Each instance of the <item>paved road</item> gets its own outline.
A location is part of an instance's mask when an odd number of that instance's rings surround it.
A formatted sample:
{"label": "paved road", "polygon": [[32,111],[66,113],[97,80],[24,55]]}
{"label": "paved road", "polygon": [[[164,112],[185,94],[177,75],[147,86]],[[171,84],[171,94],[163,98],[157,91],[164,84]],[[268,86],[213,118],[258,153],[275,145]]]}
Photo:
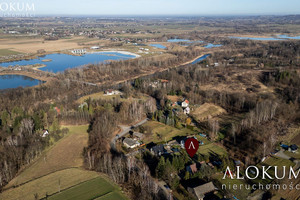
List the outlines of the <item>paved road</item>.
{"label": "paved road", "polygon": [[145,119],[141,121],[140,121],[132,126],[119,125],[119,126],[122,130],[121,133],[120,133],[113,138],[111,142],[111,149],[115,150],[116,151],[117,151],[116,147],[116,143],[117,139],[124,136],[125,135],[133,128],[140,126],[148,121],[147,117],[146,119]]}

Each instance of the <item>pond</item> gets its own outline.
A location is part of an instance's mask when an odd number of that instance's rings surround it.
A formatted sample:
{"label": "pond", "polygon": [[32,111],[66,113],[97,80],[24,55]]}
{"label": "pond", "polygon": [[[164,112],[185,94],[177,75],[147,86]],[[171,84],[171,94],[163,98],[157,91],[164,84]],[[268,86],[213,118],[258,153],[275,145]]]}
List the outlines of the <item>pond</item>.
{"label": "pond", "polygon": [[300,36],[296,36],[292,37],[294,36],[281,35],[276,36],[283,39],[295,39],[300,40]]}
{"label": "pond", "polygon": [[203,47],[208,48],[212,48],[216,47],[220,47],[223,45],[217,44],[213,44],[209,43]]}
{"label": "pond", "polygon": [[6,67],[10,66],[21,65],[27,65],[42,64],[46,66],[39,69],[43,71],[48,71],[56,73],[57,72],[62,72],[67,69],[69,68],[73,68],[84,65],[89,64],[95,64],[102,63],[106,62],[110,60],[125,60],[133,58],[137,56],[126,53],[118,52],[97,52],[95,53],[89,53],[79,56],[64,54],[50,54],[34,59],[28,60],[24,60],[16,61],[12,62],[0,63],[0,66]]}
{"label": "pond", "polygon": [[159,44],[149,44],[149,46],[155,47],[161,49],[166,49],[166,46]]}
{"label": "pond", "polygon": [[29,87],[38,85],[44,82],[42,81],[25,76],[21,75],[0,75],[0,90],[7,89],[22,87]]}
{"label": "pond", "polygon": [[208,57],[210,56],[210,54],[206,54],[202,56],[197,59],[190,64],[196,64],[204,60]]}

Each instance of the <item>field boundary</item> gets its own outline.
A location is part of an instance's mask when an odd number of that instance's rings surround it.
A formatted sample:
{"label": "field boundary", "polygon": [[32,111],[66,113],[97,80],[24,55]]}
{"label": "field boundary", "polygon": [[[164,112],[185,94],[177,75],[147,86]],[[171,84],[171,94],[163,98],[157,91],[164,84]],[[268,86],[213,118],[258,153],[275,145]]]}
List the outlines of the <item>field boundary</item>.
{"label": "field boundary", "polygon": [[31,182],[44,177],[52,174],[58,172],[71,169],[80,169],[85,170],[85,169],[78,167],[70,167],[66,168],[57,170],[54,171],[38,177],[34,178],[20,184],[8,187],[9,188],[4,188],[1,192],[7,191],[12,189],[17,188]]}
{"label": "field boundary", "polygon": [[[41,198],[40,200],[45,200],[49,197],[53,196],[60,193],[72,188],[84,183],[94,180],[99,178],[99,177],[102,178],[101,176],[97,177],[84,181],[81,182],[66,188],[65,188],[59,192],[56,192],[46,196],[46,197]],[[109,193],[113,192],[111,191],[112,192],[107,192]],[[104,195],[106,195],[105,193]],[[102,194],[101,196],[103,196]],[[97,196],[96,198],[98,198]]]}

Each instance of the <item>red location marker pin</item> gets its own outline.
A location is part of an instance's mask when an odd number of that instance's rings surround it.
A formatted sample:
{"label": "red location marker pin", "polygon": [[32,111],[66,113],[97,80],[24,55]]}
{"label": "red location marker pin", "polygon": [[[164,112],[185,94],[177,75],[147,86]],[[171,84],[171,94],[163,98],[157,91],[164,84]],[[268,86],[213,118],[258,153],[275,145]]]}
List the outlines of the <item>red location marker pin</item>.
{"label": "red location marker pin", "polygon": [[194,138],[190,138],[186,140],[185,143],[185,148],[190,157],[193,157],[196,153],[199,147],[199,142]]}

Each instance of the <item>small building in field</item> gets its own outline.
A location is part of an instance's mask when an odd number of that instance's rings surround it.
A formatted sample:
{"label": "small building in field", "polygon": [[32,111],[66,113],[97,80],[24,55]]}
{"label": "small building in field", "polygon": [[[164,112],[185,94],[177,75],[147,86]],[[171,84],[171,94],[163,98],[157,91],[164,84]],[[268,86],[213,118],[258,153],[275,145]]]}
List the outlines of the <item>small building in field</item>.
{"label": "small building in field", "polygon": [[86,49],[75,49],[70,51],[72,52],[70,53],[77,54],[85,54],[86,53]]}
{"label": "small building in field", "polygon": [[127,148],[135,148],[139,146],[140,144],[140,143],[134,140],[129,138],[125,138],[123,141],[124,146]]}
{"label": "small building in field", "polygon": [[101,48],[98,46],[93,46],[89,49],[96,50]]}
{"label": "small building in field", "polygon": [[109,89],[104,91],[104,95],[116,95],[121,94],[121,92],[117,90]]}
{"label": "small building in field", "polygon": [[203,200],[206,194],[213,192],[217,189],[216,188],[212,182],[211,182],[195,187],[192,188],[188,187],[188,191],[195,196],[195,198],[199,200]]}

